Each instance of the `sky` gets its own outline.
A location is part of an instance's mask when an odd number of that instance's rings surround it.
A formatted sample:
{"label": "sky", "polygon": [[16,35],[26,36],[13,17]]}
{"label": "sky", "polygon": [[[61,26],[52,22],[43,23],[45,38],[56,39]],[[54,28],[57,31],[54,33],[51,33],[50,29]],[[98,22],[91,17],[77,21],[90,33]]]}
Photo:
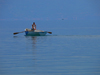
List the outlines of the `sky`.
{"label": "sky", "polygon": [[61,19],[68,20],[100,20],[100,0],[0,0],[0,20],[63,20]]}

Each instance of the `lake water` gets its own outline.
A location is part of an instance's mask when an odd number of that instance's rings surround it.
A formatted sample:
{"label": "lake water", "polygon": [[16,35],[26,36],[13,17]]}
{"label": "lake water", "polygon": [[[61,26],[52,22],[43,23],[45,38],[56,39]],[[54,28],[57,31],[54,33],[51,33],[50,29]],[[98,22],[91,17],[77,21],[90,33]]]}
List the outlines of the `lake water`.
{"label": "lake water", "polygon": [[0,75],[100,75],[100,24],[99,26],[100,22],[98,21],[67,21],[64,20],[60,21],[36,21],[37,29],[43,30],[50,31],[54,34],[50,35],[48,34],[45,36],[23,36],[26,34],[22,33],[15,35],[12,34],[15,32],[25,31],[23,30],[26,28],[31,28],[32,21],[0,21],[0,65]]}

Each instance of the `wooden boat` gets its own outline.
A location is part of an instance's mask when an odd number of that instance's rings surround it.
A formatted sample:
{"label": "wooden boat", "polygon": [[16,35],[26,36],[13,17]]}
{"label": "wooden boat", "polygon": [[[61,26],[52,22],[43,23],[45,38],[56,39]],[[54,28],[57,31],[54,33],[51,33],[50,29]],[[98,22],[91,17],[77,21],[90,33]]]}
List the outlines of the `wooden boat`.
{"label": "wooden boat", "polygon": [[47,31],[37,30],[32,31],[31,29],[27,29],[26,27],[25,32],[26,36],[45,36],[48,32]]}

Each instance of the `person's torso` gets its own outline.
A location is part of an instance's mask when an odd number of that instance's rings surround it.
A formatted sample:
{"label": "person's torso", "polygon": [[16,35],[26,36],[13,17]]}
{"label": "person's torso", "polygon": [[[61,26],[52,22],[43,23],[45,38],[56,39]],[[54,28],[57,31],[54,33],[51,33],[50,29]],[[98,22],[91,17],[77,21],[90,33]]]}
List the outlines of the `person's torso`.
{"label": "person's torso", "polygon": [[35,27],[37,25],[32,25],[32,27]]}

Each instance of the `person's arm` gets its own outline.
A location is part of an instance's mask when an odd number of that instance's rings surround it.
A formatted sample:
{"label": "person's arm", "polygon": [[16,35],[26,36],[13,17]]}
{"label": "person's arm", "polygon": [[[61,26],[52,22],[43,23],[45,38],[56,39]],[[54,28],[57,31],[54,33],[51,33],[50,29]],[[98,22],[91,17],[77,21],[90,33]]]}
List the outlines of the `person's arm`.
{"label": "person's arm", "polygon": [[32,29],[34,29],[34,26],[32,24]]}
{"label": "person's arm", "polygon": [[35,26],[35,31],[36,29],[36,24]]}
{"label": "person's arm", "polygon": [[33,26],[32,24],[32,28],[33,30]]}

